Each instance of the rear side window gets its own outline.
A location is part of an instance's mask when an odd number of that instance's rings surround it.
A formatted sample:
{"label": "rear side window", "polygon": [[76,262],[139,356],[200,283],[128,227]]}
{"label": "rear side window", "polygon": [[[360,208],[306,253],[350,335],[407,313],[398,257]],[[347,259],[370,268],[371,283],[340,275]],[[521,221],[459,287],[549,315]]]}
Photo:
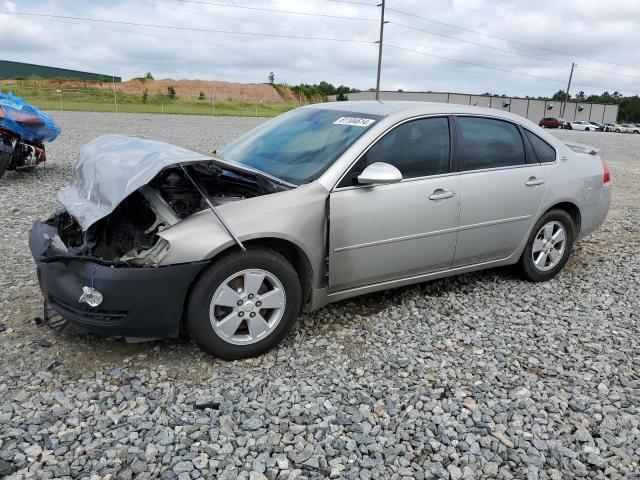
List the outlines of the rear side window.
{"label": "rear side window", "polygon": [[529,131],[525,130],[527,136],[540,163],[551,163],[555,162],[556,158],[556,152],[554,148],[545,141],[536,135]]}
{"label": "rear side window", "polygon": [[509,122],[487,118],[471,117],[458,117],[459,134],[464,152],[464,171],[522,165],[526,164],[526,158],[523,140],[517,127]]}
{"label": "rear side window", "polygon": [[389,163],[399,169],[405,179],[449,173],[450,151],[450,138],[449,123],[447,117],[435,117],[415,120],[402,124],[389,132],[367,151],[341,183],[340,186],[347,186],[355,184],[355,179],[367,166],[377,162]]}

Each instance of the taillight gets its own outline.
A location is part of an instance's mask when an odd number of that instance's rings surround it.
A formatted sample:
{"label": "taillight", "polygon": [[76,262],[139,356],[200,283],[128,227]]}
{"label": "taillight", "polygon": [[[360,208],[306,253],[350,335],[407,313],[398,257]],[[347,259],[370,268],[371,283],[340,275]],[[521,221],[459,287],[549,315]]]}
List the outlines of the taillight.
{"label": "taillight", "polygon": [[610,181],[610,172],[608,167],[604,159],[601,159],[603,167],[604,172],[603,173],[603,182],[604,184],[608,184]]}

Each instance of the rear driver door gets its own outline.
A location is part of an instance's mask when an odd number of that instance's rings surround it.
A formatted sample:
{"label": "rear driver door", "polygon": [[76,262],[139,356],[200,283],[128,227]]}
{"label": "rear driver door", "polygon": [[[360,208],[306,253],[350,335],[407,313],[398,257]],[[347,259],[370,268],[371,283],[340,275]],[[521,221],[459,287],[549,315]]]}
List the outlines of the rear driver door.
{"label": "rear driver door", "polygon": [[460,228],[453,267],[459,267],[506,258],[513,254],[525,239],[537,216],[547,189],[546,170],[542,167],[525,137],[523,129],[513,123],[500,119],[471,116],[455,117],[461,153],[462,191]]}

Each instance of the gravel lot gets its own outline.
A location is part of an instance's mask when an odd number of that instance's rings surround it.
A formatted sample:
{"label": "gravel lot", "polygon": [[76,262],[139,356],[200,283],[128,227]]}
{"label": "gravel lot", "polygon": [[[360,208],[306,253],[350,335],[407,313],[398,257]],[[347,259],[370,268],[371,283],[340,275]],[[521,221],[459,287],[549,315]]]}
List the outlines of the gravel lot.
{"label": "gravel lot", "polygon": [[33,220],[56,209],[55,191],[68,181],[79,147],[99,134],[116,132],[164,140],[208,152],[259,122],[254,119],[55,112],[65,135],[49,146],[50,162],[30,174],[7,173],[0,181],[0,253],[0,322],[7,328],[0,335],[0,473],[15,478],[352,478],[640,478],[640,135],[558,131],[560,137],[599,146],[612,171],[615,201],[605,226],[578,245],[560,277],[545,284],[524,283],[504,269],[470,274],[339,303],[305,316],[280,348],[249,361],[223,362],[206,356],[186,339],[132,345],[115,338],[59,336],[48,328],[36,328],[33,319],[41,314],[41,299],[27,245],[27,233]]}

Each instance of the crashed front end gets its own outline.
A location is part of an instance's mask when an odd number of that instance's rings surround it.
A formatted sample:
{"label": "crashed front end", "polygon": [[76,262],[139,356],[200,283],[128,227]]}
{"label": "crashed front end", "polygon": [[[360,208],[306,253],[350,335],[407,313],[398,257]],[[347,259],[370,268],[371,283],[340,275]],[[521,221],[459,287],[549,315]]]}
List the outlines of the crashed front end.
{"label": "crashed front end", "polygon": [[179,333],[186,296],[194,278],[209,264],[209,260],[170,265],[161,264],[172,246],[157,234],[197,212],[213,206],[278,191],[276,186],[263,179],[219,167],[210,157],[166,143],[114,135],[99,137],[82,149],[70,185],[59,190],[58,199],[64,207],[47,219],[36,221],[30,233],[30,248],[37,267],[39,283],[45,299],[45,309],[50,308],[67,320],[78,323],[95,332],[128,337],[147,338],[176,337]]}

